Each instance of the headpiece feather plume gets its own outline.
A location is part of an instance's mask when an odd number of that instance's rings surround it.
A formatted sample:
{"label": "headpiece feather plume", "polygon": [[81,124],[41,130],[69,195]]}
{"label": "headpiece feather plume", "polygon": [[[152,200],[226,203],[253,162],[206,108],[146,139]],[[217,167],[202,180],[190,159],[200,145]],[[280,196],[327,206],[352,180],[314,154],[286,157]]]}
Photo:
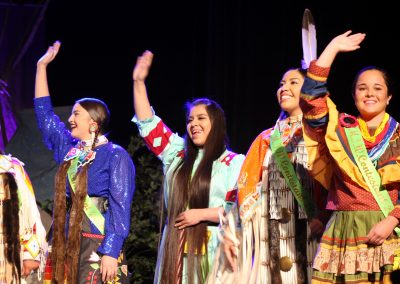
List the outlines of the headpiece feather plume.
{"label": "headpiece feather plume", "polygon": [[303,53],[302,68],[306,70],[309,66],[311,61],[317,58],[317,48],[316,29],[313,17],[309,9],[305,9],[303,14],[302,25],[302,41]]}

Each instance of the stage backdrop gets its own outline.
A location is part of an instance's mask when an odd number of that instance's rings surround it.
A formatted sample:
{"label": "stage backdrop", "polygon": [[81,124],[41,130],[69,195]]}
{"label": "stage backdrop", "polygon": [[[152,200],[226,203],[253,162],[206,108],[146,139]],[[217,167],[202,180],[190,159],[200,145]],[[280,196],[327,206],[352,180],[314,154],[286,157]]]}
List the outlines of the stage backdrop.
{"label": "stage backdrop", "polygon": [[[33,109],[26,109],[17,112],[18,128],[15,134],[5,149],[6,154],[11,154],[25,163],[25,168],[31,179],[36,195],[36,199],[40,202],[53,199],[54,185],[54,176],[57,169],[57,165],[54,161],[53,156],[53,152],[47,149],[43,142],[41,134],[38,128],[35,115]],[[59,115],[61,120],[68,125],[67,120],[71,113],[72,106],[65,106],[63,107],[55,107],[55,113]]]}

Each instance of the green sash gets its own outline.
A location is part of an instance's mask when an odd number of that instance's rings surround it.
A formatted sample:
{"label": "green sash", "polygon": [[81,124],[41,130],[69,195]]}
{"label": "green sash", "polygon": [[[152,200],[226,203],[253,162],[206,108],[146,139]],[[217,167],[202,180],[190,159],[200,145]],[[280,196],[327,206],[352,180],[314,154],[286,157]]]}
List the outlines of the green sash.
{"label": "green sash", "polygon": [[[369,157],[367,150],[363,141],[362,135],[360,129],[357,127],[352,127],[350,128],[344,127],[347,139],[349,143],[351,151],[359,169],[364,179],[385,217],[387,217],[394,208],[394,206],[387,191],[381,184],[381,180],[380,176]],[[397,227],[394,229],[398,236],[400,236],[400,229]]]}
{"label": "green sash", "polygon": [[[100,233],[104,235],[104,229],[105,219],[104,217],[98,209],[92,202],[89,196],[87,195],[86,195],[84,203],[84,211],[87,216],[100,232]],[[72,158],[71,164],[67,172],[69,181],[71,186],[71,190],[75,193],[76,185],[76,176],[78,169],[78,164],[79,156],[73,159]]]}
{"label": "green sash", "polygon": [[270,137],[270,145],[272,152],[274,158],[278,165],[278,167],[283,176],[291,191],[295,197],[298,203],[303,209],[306,213],[308,218],[312,218],[314,216],[314,212],[315,208],[310,195],[308,191],[304,190],[300,182],[294,169],[293,165],[290,160],[284,146],[280,136],[279,130],[276,127]]}

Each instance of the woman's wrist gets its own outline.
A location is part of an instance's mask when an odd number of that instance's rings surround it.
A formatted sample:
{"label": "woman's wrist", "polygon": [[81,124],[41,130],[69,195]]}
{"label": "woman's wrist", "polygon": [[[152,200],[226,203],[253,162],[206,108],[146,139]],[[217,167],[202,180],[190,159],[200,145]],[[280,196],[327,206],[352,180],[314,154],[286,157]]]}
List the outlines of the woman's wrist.
{"label": "woman's wrist", "polygon": [[397,217],[393,216],[390,215],[386,217],[387,220],[390,224],[391,226],[392,224],[393,228],[397,227],[399,225],[399,221]]}

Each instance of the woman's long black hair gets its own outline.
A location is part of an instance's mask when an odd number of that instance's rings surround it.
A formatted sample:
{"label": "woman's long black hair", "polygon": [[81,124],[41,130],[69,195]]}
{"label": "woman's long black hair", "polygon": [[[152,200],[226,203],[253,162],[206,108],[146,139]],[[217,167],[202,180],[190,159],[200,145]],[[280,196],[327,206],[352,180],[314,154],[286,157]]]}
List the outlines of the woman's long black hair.
{"label": "woman's long black hair", "polygon": [[[188,119],[191,109],[196,106],[204,105],[211,121],[211,129],[203,147],[203,157],[193,176],[192,173],[194,163],[199,152],[199,148],[193,142],[187,133],[185,137],[185,154],[181,163],[176,169],[172,179],[164,182],[170,182],[170,187],[168,207],[168,212],[167,235],[164,246],[162,273],[162,283],[173,283],[178,269],[178,262],[183,260],[183,253],[177,254],[179,250],[182,231],[174,227],[176,217],[181,213],[188,209],[203,208],[208,208],[212,170],[213,162],[219,158],[228,146],[225,114],[219,104],[212,100],[205,98],[200,98],[186,104],[186,115]],[[203,270],[208,268],[207,259],[207,222],[202,222],[194,226],[188,227],[184,229],[184,239],[187,245],[187,269],[190,283],[194,281],[194,277],[196,274],[199,281],[203,282],[208,272]]]}

